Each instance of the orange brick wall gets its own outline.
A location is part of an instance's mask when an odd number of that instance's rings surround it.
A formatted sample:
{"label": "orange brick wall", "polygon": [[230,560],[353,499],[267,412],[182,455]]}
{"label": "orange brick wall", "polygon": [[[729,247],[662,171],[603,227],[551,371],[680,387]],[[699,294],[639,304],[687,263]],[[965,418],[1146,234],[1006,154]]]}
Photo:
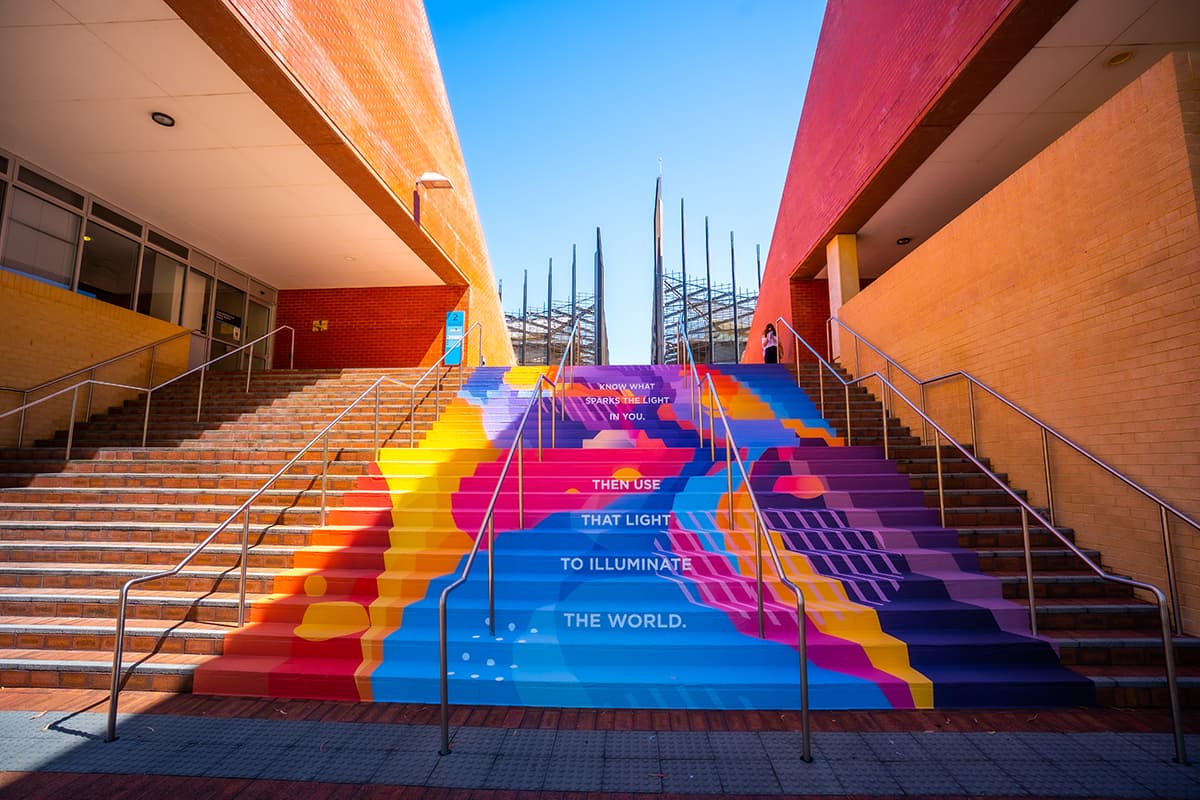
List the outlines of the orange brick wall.
{"label": "orange brick wall", "polygon": [[[167,0],[170,4],[278,114],[448,283],[470,285],[467,297],[471,319],[483,323],[489,364],[513,363],[513,354],[472,191],[422,0],[228,0],[225,6],[205,0]],[[412,221],[415,178],[429,170],[450,177],[454,190],[422,191],[420,229]],[[449,262],[463,275],[453,275]]]}
{"label": "orange brick wall", "polygon": [[[969,372],[1194,517],[1200,515],[1200,226],[1197,215],[1197,181],[1200,171],[1200,88],[1185,54],[1163,59],[843,307],[844,319],[923,379],[958,369]],[[1157,508],[1089,470],[1083,460],[1054,445],[1051,456],[1058,521],[1075,527],[1081,543],[1100,548],[1110,569],[1165,585]],[[978,400],[980,450],[1042,504],[1046,493],[1039,434],[1001,411],[998,403]],[[1175,526],[1175,553],[1188,630],[1200,634],[1200,533]],[[961,384],[936,391],[935,405],[966,401]],[[952,422],[960,436],[970,430],[961,414]],[[876,367],[864,362],[859,373]]]}
{"label": "orange brick wall", "polygon": [[[467,307],[467,290],[463,287],[426,287],[382,287],[338,289],[292,290],[280,291],[277,309],[277,325],[291,325],[296,331],[295,367],[303,368],[379,367],[386,368],[432,365],[444,352],[445,314],[451,310],[467,310],[467,327],[474,323]],[[473,333],[467,347],[468,364],[478,364],[478,333]],[[276,347],[275,368],[287,368],[287,348]],[[326,330],[314,330],[316,320],[327,322]]]}

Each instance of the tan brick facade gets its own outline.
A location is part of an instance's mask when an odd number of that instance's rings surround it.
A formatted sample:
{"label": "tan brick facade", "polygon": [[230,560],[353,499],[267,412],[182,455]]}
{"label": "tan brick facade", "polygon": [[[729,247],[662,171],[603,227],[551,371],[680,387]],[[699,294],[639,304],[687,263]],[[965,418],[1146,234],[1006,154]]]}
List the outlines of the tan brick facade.
{"label": "tan brick facade", "polygon": [[[57,377],[185,331],[181,327],[7,271],[0,271],[0,341],[4,342],[5,356],[0,361],[0,386],[27,389]],[[69,395],[29,413],[25,436],[26,441],[64,427],[70,411]],[[149,377],[150,356],[148,352],[102,369],[96,380],[144,387]],[[186,370],[189,342],[185,335],[157,349],[153,379],[158,383]],[[92,409],[99,410],[122,401],[133,392],[96,388]],[[14,418],[0,420],[0,442],[14,443],[17,430]],[[0,391],[0,412],[20,406],[20,394]],[[46,389],[51,393],[72,384],[66,383]],[[86,397],[81,395],[80,404],[86,403]]]}
{"label": "tan brick facade", "polygon": [[[1192,516],[1200,517],[1200,244],[1197,196],[1200,167],[1200,68],[1183,53],[1161,61],[996,188],[845,306],[843,318],[924,380],[961,368],[980,379]],[[1109,569],[1165,585],[1158,509],[1095,472],[1061,446],[1050,447],[1058,523],[1076,527],[1080,543],[1101,548]],[[1042,505],[1047,498],[1038,431],[976,394],[980,451]],[[1200,533],[1176,523],[1174,551],[1188,630],[1200,633]],[[932,407],[949,418],[955,435],[970,438],[964,415],[948,415],[949,403],[965,409],[964,385],[957,383],[929,392]],[[858,374],[879,368],[863,349]],[[854,345],[845,343],[843,363],[854,369]]]}

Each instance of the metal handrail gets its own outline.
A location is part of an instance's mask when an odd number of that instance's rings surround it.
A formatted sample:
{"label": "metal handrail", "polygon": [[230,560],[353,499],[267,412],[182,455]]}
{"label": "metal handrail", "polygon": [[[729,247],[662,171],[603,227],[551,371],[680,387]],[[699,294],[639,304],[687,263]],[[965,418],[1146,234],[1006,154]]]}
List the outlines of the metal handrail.
{"label": "metal handrail", "polygon": [[[204,376],[210,366],[222,360],[256,345],[285,330],[291,331],[291,348],[289,358],[289,369],[294,369],[295,329],[288,325],[281,326],[251,342],[242,345],[147,390],[146,407],[143,429],[142,446],[145,447],[147,440],[152,393],[199,371],[199,383],[196,418],[197,423],[201,417],[204,388]],[[246,391],[249,392],[253,360],[253,356],[247,360]]]}
{"label": "metal handrail", "polygon": [[[90,373],[89,381],[95,381],[96,370],[150,350],[151,356],[147,377],[147,387],[137,387],[137,391],[145,391],[153,382],[154,369],[157,348],[176,339],[191,335],[191,330],[185,330],[156,341],[57,377],[32,387],[21,389],[14,387],[0,387],[0,391],[22,394],[21,405],[18,410],[22,412],[19,421],[16,447],[23,447],[23,437],[25,426],[25,416],[24,409],[29,403],[29,395],[33,393],[83,374]],[[85,416],[89,417],[92,397],[89,391]]]}
{"label": "metal handrail", "polygon": [[[567,335],[567,342],[555,373],[553,381],[556,387],[556,398],[558,385],[562,387],[563,396],[560,405],[560,417],[564,420],[566,411],[565,404],[567,388],[574,385],[575,369],[578,365],[579,357],[579,350],[578,341],[581,336],[579,328],[583,320],[582,316],[577,315]],[[570,371],[565,370],[568,364],[568,356],[570,356]],[[561,380],[560,376],[564,375],[564,371],[566,371],[566,380]]]}
{"label": "metal handrail", "polygon": [[[1171,706],[1177,763],[1187,763],[1178,685],[1167,600],[1162,590],[1152,584],[1108,573],[1058,530],[1056,526],[1017,494],[998,476],[980,462],[970,450],[956,440],[877,371],[850,381],[843,380],[833,367],[812,348],[781,316],[777,321],[787,327],[798,344],[802,344],[823,367],[831,371],[836,378],[846,386],[862,384],[873,378],[900,396],[935,432],[934,448],[938,475],[939,506],[942,514],[942,525],[945,526],[945,500],[942,474],[941,437],[960,452],[1017,504],[1022,510],[1023,543],[1031,631],[1034,636],[1038,635],[1036,615],[1036,599],[1034,590],[1032,552],[1029,531],[1030,515],[1064,546],[1081,559],[1090,570],[1103,580],[1131,587],[1148,593],[1154,597],[1160,618],[1166,675]],[[848,426],[847,445],[852,444]]]}
{"label": "metal handrail", "polygon": [[925,404],[925,386],[957,378],[965,379],[968,384],[968,400],[973,449],[978,453],[978,446],[973,389],[977,387],[1040,429],[1042,442],[1043,462],[1047,493],[1047,505],[1051,522],[1055,522],[1055,506],[1049,454],[1048,437],[1052,436],[1070,449],[1158,506],[1165,557],[1165,566],[1175,632],[1183,633],[1181,605],[1179,599],[1171,539],[1169,514],[1174,516],[1200,534],[1200,522],[1182,511],[1157,494],[1142,486],[1054,428],[1017,405],[997,391],[965,371],[955,371],[924,380],[917,378],[842,321],[831,317],[830,324],[835,321],[855,338],[856,345],[860,341],[891,365],[900,370],[921,389],[922,408]]}
{"label": "metal handrail", "polygon": [[[805,602],[802,590],[787,576],[760,505],[751,485],[746,467],[732,434],[728,419],[721,404],[711,373],[707,373],[705,379],[710,395],[710,443],[715,443],[715,420],[713,408],[719,413],[723,425],[728,479],[728,519],[731,532],[735,529],[734,513],[733,470],[731,462],[735,462],[742,476],[743,484],[751,501],[755,518],[755,567],[759,637],[765,639],[762,558],[762,539],[766,539],[780,581],[794,593],[797,614],[802,746],[802,761],[812,762],[808,690],[807,625]],[[687,353],[692,359],[692,374],[696,375],[694,360],[690,345],[684,337]]]}
{"label": "metal handrail", "polygon": [[[447,606],[449,595],[467,580],[485,535],[488,542],[489,611],[488,620],[490,635],[495,636],[494,566],[495,508],[515,454],[517,465],[518,526],[523,526],[524,514],[524,431],[534,405],[539,407],[538,459],[542,459],[541,412],[543,385],[555,388],[555,382],[543,374],[538,377],[532,398],[522,415],[490,500],[466,562],[457,579],[444,589],[439,597],[441,746],[440,755],[448,755],[451,751],[449,741],[449,712],[448,633]],[[555,416],[552,409],[551,418],[553,427]]]}
{"label": "metal handrail", "polygon": [[[176,575],[239,517],[243,516],[237,625],[241,628],[245,624],[246,592],[249,546],[249,511],[254,502],[261,496],[319,442],[323,444],[321,487],[320,525],[324,526],[326,519],[327,478],[329,461],[328,446],[328,433],[370,395],[374,394],[375,410],[374,449],[378,452],[379,430],[379,387],[386,382],[405,387],[405,383],[385,375],[377,379],[334,418],[258,489],[172,568],[149,575],[136,577],[126,582],[120,590],[106,736],[106,741],[116,740],[116,719],[119,697],[129,590],[135,586]],[[410,417],[410,426],[415,421]]]}
{"label": "metal handrail", "polygon": [[[415,415],[416,401],[416,391],[418,386],[443,363],[447,356],[457,348],[460,348],[458,365],[460,387],[462,382],[463,366],[466,359],[466,338],[476,329],[482,330],[480,322],[476,322],[450,347],[446,347],[444,352],[412,385],[410,396],[410,412]],[[435,408],[439,408],[442,382],[442,374],[438,372],[435,391]],[[484,361],[482,337],[479,348],[479,365],[482,366]],[[410,447],[415,447],[415,429],[410,427]]]}
{"label": "metal handrail", "polygon": [[23,415],[26,410],[59,397],[68,392],[72,392],[72,400],[70,417],[68,425],[64,459],[69,461],[72,448],[78,405],[78,395],[81,387],[102,386],[139,392],[146,391],[144,387],[87,379],[7,412],[0,413],[0,419],[19,413]]}

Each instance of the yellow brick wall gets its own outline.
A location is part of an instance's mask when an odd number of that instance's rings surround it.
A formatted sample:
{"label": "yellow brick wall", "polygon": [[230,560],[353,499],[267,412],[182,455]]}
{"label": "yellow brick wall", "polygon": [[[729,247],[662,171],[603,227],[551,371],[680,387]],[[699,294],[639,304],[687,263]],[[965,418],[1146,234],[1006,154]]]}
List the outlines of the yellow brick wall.
{"label": "yellow brick wall", "polygon": [[[10,272],[0,270],[0,341],[5,344],[0,366],[0,386],[21,389],[31,388],[73,371],[183,332],[183,328]],[[65,427],[69,418],[71,401],[69,394],[47,402],[26,414],[25,443]],[[104,368],[95,375],[99,381],[144,387],[149,376],[150,356],[149,351]],[[154,367],[154,380],[157,384],[187,369],[189,337],[183,336],[157,349]],[[95,387],[91,406],[94,412],[120,403],[133,392]],[[0,444],[15,444],[17,427],[16,416],[0,419]],[[21,394],[7,391],[0,392],[0,413],[19,407]],[[42,397],[74,384],[80,379],[50,386],[30,398]],[[80,393],[78,418],[82,418],[87,395]]]}
{"label": "yellow brick wall", "polygon": [[[1197,214],[1197,183],[1200,177],[1200,65],[1176,53],[1159,62],[843,307],[845,321],[923,379],[960,369],[969,372],[1191,516],[1200,517],[1200,227]],[[1125,490],[1061,446],[1050,447],[1058,523],[1075,527],[1080,543],[1101,549],[1109,569],[1166,586],[1157,507]],[[1040,434],[994,402],[976,395],[980,451],[1042,505],[1047,499]],[[1200,634],[1200,533],[1176,523],[1174,549],[1187,629]],[[949,383],[929,392],[933,407],[948,419],[954,433],[969,438],[965,413],[947,414],[949,406],[966,407],[963,383]],[[843,363],[854,368],[853,345],[843,339]],[[860,375],[879,366],[861,350]]]}

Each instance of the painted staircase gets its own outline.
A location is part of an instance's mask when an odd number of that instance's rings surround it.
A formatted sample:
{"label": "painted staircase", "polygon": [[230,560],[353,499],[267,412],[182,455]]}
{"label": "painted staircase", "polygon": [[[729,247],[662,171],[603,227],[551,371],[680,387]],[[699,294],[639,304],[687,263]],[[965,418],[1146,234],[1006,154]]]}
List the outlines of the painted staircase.
{"label": "painted staircase", "polygon": [[[541,411],[542,457],[537,456],[538,425],[526,429],[523,450],[524,500],[518,504],[515,472],[507,476],[496,511],[496,634],[489,634],[486,571],[481,563],[449,604],[452,703],[610,707],[791,708],[799,704],[795,614],[792,597],[766,567],[762,639],[759,634],[749,500],[738,476],[731,510],[723,442],[712,453],[700,435],[685,377],[674,367],[579,368],[552,434],[548,398]],[[924,492],[872,445],[846,447],[783,367],[712,367],[711,371],[788,573],[807,587],[811,698],[815,708],[1087,705],[1109,687],[1062,665],[1051,640],[1029,637],[1027,615],[1009,580],[982,572],[980,564],[1011,570],[1004,550],[977,552],[961,547],[963,538],[1008,537],[1004,511],[972,504],[966,491],[952,530],[942,527]],[[478,531],[519,416],[529,404],[540,369],[481,368],[475,372],[417,449],[385,449],[361,486],[390,488],[390,502],[371,516],[337,516],[276,580],[274,594],[254,604],[252,624],[226,638],[224,655],[197,668],[195,690],[207,693],[422,702],[438,700],[437,598],[458,573]],[[892,444],[913,469],[933,453],[899,429]],[[865,394],[856,398],[850,414],[880,417]],[[1114,614],[1143,614],[1129,597]],[[966,489],[970,473],[957,464],[954,473]],[[980,526],[966,534],[956,527],[974,522]]]}
{"label": "painted staircase", "polygon": [[[723,443],[701,437],[688,385],[675,367],[579,368],[553,430],[548,396],[523,437],[524,504],[518,508],[515,471],[505,480],[496,517],[497,631],[488,635],[484,563],[450,600],[451,701],[455,703],[724,708],[797,706],[797,661],[794,601],[766,562],[763,637],[758,639],[751,516],[739,477],[730,521]],[[851,396],[855,447],[842,446],[846,410],[841,388],[825,387],[828,423],[820,416],[815,372],[791,376],[781,367],[723,366],[710,370],[788,571],[808,587],[810,666],[815,708],[1108,704],[1164,704],[1154,609],[1089,577],[1044,535],[1035,535],[1041,640],[1027,636],[1019,515],[1004,494],[989,489],[974,466],[944,447],[949,529],[939,527],[932,449],[890,420],[891,462],[880,458],[881,407],[862,390]],[[133,592],[129,640],[130,688],[201,691],[224,694],[429,702],[437,698],[437,596],[459,572],[542,368],[480,368],[464,384],[417,409],[420,447],[408,449],[408,391],[384,391],[382,451],[373,450],[373,404],[356,411],[331,441],[330,512],[323,527],[318,518],[320,454],[310,454],[252,515],[250,625],[235,628],[238,533],[232,530],[181,575]],[[195,387],[156,399],[148,449],[140,448],[142,406],[117,409],[77,430],[71,462],[63,463],[62,439],[0,454],[0,681],[6,686],[108,686],[117,587],[128,579],[175,563],[379,373],[349,372],[256,374],[250,394],[237,376],[209,377],[202,421],[195,423]],[[1195,703],[1200,650],[1187,638],[1176,640],[1187,702]]]}

